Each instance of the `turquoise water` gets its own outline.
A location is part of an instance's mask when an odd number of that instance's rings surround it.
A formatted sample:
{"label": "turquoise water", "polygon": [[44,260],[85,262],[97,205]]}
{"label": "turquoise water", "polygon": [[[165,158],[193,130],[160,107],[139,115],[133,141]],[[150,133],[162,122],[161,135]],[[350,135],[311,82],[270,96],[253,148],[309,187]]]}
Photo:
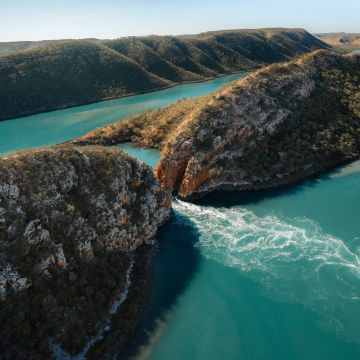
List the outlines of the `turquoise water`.
{"label": "turquoise water", "polygon": [[82,135],[89,131],[125,118],[129,116],[142,113],[148,110],[164,107],[185,97],[196,97],[207,94],[216,90],[228,83],[239,78],[244,77],[246,73],[241,73],[224,76],[213,80],[201,83],[184,84],[172,88],[146,94],[101,102],[89,105],[81,106],[0,122],[0,154],[31,147],[38,147],[46,145],[51,145],[69,140]]}
{"label": "turquoise water", "polygon": [[159,151],[154,149],[149,149],[137,147],[130,143],[123,143],[115,146],[119,148],[126,152],[130,155],[139,159],[140,160],[153,167],[155,167],[160,157]]}
{"label": "turquoise water", "polygon": [[[246,360],[317,359],[360,359],[360,225],[358,219],[360,199],[360,162],[355,163],[301,184],[277,190],[254,193],[220,193],[209,196],[195,205],[174,200],[174,217],[159,232],[159,248],[154,260],[154,284],[149,306],[142,328],[136,339],[137,347],[132,350],[136,359],[164,360],[173,359],[185,360],[240,359]],[[184,96],[196,96],[213,90],[235,77],[231,76],[206,83],[187,85],[150,94],[69,109],[0,123],[0,148],[2,153],[25,147],[41,146],[71,139],[93,128],[145,109],[163,106]],[[121,148],[153,166],[158,162],[158,151],[141,149],[124,143]]]}

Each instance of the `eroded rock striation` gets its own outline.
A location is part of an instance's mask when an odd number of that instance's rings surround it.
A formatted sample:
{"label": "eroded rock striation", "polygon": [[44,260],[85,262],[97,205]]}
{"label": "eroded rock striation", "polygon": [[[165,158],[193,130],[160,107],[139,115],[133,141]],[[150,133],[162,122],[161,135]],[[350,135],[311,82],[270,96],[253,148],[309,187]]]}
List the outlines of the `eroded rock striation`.
{"label": "eroded rock striation", "polygon": [[54,148],[22,152],[0,159],[0,296],[1,300],[0,319],[1,323],[0,350],[5,358],[50,358],[49,337],[73,354],[78,352],[91,337],[95,335],[113,301],[124,288],[129,267],[134,261],[138,249],[145,246],[145,242],[154,236],[159,226],[169,218],[171,210],[171,194],[161,189],[152,172],[151,168],[117,149],[94,147],[59,146]]}
{"label": "eroded rock striation", "polygon": [[271,66],[258,71],[220,90],[206,105],[189,115],[179,126],[164,147],[161,160],[156,169],[156,175],[164,188],[177,193],[183,200],[198,197],[215,190],[250,190],[263,189],[293,182],[336,165],[357,158],[360,153],[360,55],[341,55],[324,51],[318,51],[290,62]]}

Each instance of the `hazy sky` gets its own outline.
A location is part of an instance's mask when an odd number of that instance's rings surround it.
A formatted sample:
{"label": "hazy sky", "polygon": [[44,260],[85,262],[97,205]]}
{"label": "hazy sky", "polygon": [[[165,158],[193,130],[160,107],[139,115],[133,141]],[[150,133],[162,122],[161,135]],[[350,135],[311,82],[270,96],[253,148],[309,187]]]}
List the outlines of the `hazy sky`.
{"label": "hazy sky", "polygon": [[302,27],[312,32],[328,32],[335,31],[360,32],[360,0],[206,0],[63,0],[0,0],[0,41],[30,40],[91,37],[104,38],[112,38],[129,35],[196,33],[209,30],[236,28],[279,27]]}

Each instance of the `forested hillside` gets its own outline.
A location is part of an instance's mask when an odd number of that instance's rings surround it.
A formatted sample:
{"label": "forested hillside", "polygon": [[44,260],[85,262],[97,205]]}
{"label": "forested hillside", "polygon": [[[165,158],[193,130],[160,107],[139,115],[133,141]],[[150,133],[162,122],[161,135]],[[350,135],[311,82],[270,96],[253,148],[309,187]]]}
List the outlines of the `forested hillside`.
{"label": "forested hillside", "polygon": [[114,40],[74,40],[50,42],[32,49],[12,53],[0,57],[0,120],[41,112],[151,91],[190,81],[200,81],[237,71],[254,69],[272,63],[289,59],[297,55],[330,46],[301,29],[261,29],[259,30],[235,30],[211,32],[195,35],[131,37]]}

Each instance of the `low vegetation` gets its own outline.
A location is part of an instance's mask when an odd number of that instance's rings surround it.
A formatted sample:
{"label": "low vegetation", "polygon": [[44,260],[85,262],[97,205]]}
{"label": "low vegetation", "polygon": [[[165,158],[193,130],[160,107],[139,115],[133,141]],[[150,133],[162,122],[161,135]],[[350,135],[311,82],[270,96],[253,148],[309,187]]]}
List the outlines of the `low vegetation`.
{"label": "low vegetation", "polygon": [[155,110],[145,112],[144,114],[130,117],[108,126],[96,129],[90,132],[84,136],[69,142],[72,144],[81,145],[113,145],[126,142],[131,142],[136,145],[149,148],[161,149],[169,138],[173,136],[176,129],[185,119],[189,117],[189,113],[196,112],[210,100],[212,96],[206,96],[197,98],[181,100],[167,107]]}

